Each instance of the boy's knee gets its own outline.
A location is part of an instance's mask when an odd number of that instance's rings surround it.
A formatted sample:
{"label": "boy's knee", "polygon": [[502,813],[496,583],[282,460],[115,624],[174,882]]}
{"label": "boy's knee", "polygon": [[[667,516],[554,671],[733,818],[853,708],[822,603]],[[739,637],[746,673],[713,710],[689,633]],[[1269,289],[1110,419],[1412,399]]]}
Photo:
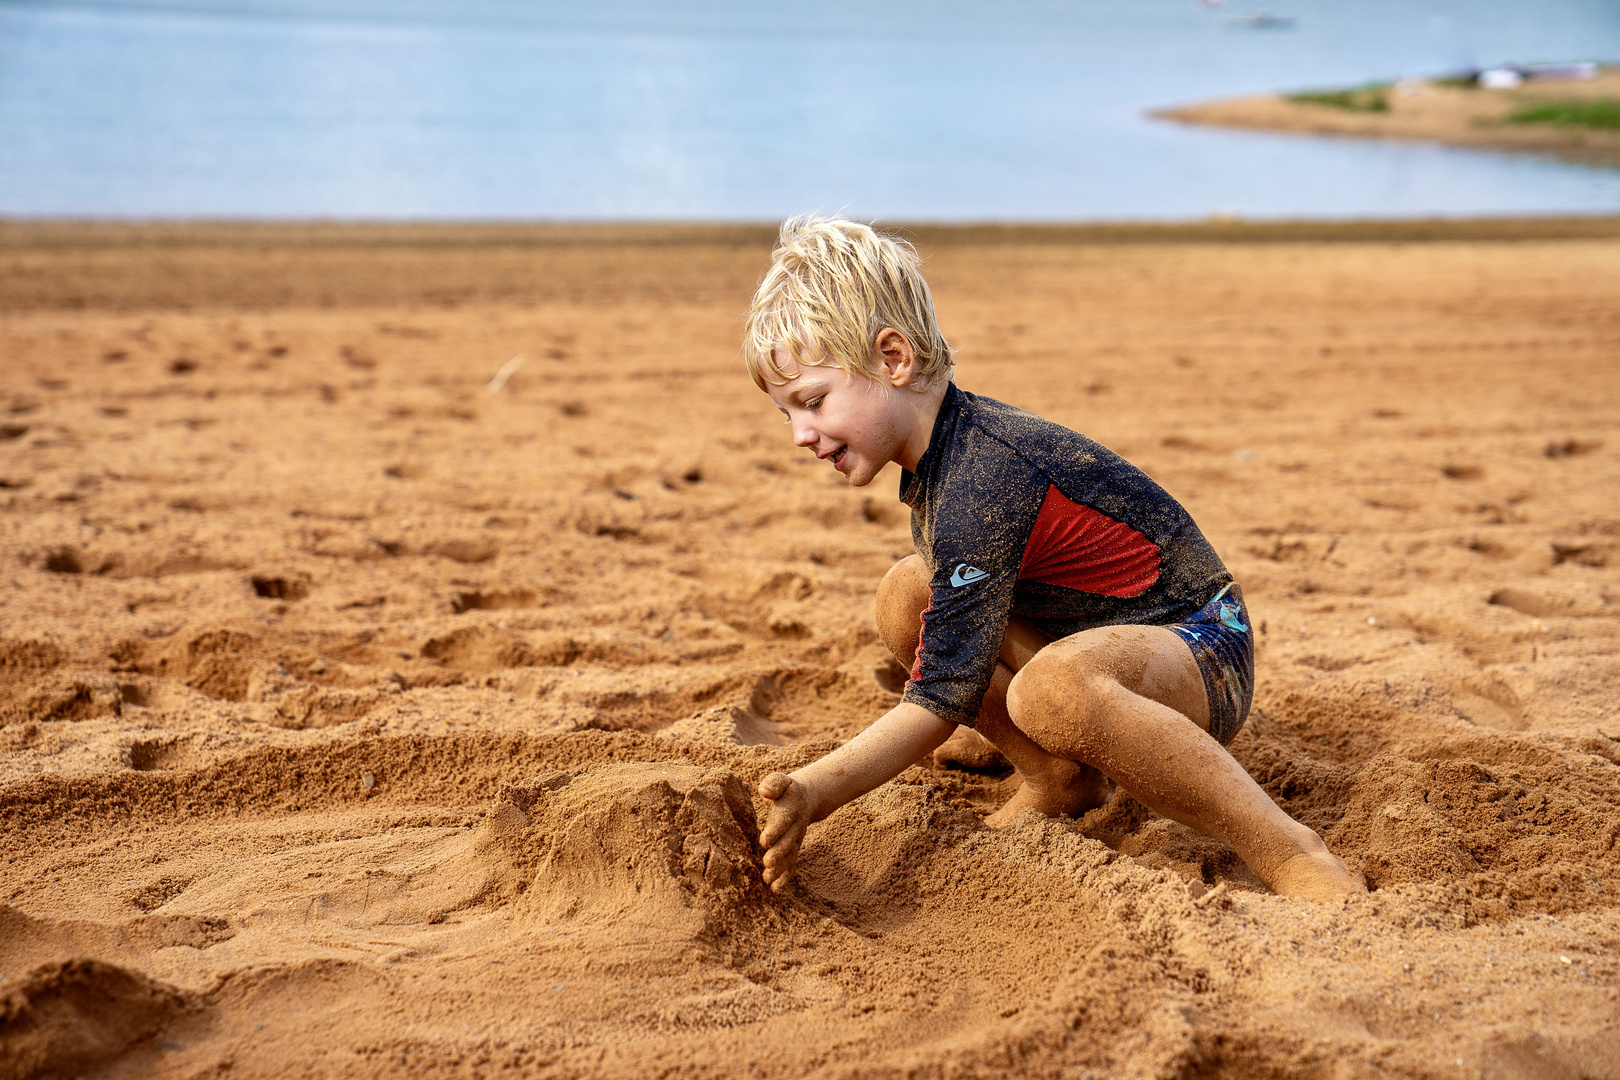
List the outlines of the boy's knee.
{"label": "boy's knee", "polygon": [[899,561],[887,573],[878,587],[876,597],[876,620],[881,639],[898,660],[909,666],[915,655],[921,632],[922,614],[930,603],[930,574],[926,564],[919,555],[911,555]]}
{"label": "boy's knee", "polygon": [[1109,710],[1110,697],[1120,689],[1118,681],[1084,654],[1061,655],[1059,650],[1046,649],[1036,655],[1013,677],[1007,692],[1008,712],[1016,725],[1038,743],[1084,744],[1101,735]]}

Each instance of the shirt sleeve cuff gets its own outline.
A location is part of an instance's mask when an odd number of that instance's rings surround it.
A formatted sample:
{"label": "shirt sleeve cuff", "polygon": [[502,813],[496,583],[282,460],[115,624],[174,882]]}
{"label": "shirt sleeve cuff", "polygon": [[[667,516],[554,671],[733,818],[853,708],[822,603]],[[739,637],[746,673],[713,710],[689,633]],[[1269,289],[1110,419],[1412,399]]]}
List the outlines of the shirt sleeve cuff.
{"label": "shirt sleeve cuff", "polygon": [[974,728],[978,713],[976,709],[971,712],[967,712],[956,705],[934,699],[928,696],[913,683],[908,683],[902,695],[902,700],[928,709],[947,721]]}

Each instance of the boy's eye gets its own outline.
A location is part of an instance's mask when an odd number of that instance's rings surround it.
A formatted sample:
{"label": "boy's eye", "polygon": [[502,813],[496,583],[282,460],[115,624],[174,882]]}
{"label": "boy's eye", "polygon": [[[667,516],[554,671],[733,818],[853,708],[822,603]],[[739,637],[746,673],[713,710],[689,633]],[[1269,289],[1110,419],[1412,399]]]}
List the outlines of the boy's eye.
{"label": "boy's eye", "polygon": [[805,402],[806,407],[810,409],[818,409],[823,400],[821,397],[816,397]]}

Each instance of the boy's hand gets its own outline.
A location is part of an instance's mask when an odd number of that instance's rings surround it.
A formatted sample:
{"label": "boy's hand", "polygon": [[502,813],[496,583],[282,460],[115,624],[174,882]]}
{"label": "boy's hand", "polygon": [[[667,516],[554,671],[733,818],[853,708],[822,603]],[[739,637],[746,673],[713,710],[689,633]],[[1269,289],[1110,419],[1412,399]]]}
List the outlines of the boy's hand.
{"label": "boy's hand", "polygon": [[766,884],[779,893],[784,888],[795,870],[798,856],[808,825],[812,822],[814,809],[812,796],[805,784],[784,773],[777,772],[764,777],[758,788],[760,794],[774,803],[760,835],[760,844],[765,848],[763,877]]}
{"label": "boy's hand", "polygon": [[807,827],[856,798],[890,780],[943,744],[957,725],[916,704],[901,702],[844,746],[790,775],[775,772],[762,779],[758,793],[774,803],[759,837],[764,849],[764,882],[778,892],[792,876]]}

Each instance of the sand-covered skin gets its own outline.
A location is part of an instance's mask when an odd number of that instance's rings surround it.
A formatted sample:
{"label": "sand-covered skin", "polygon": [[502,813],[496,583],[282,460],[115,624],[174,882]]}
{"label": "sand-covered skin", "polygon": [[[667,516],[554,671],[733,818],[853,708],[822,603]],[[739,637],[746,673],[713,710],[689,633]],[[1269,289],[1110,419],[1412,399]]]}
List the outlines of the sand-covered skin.
{"label": "sand-covered skin", "polygon": [[[267,230],[227,241],[80,230],[72,244],[10,242],[0,256],[0,922],[0,1075],[1050,1076],[1620,1077],[1620,509],[1620,240],[1109,244],[935,236],[924,249],[962,384],[1083,430],[1144,466],[1187,505],[1241,581],[1260,634],[1257,709],[1231,749],[1274,797],[1370,879],[1371,895],[1318,905],[1271,897],[1227,850],[1120,799],[1076,823],[1028,818],[1001,832],[980,824],[1015,785],[1008,777],[918,768],[811,829],[795,889],[773,898],[759,885],[754,784],[843,740],[896,700],[897,674],[877,643],[870,598],[881,573],[912,548],[891,475],[854,491],[790,440],[736,357],[740,313],[768,250],[757,231],[561,232],[551,242],[499,244]],[[528,358],[497,394],[485,385],[515,355]]]}
{"label": "sand-covered skin", "polygon": [[1620,68],[1609,67],[1592,80],[1531,82],[1512,90],[1489,90],[1418,79],[1401,81],[1387,95],[1387,112],[1355,111],[1324,104],[1291,100],[1285,95],[1270,94],[1203,102],[1161,110],[1155,116],[1187,123],[1306,134],[1427,141],[1469,148],[1534,153],[1572,161],[1620,166],[1620,130],[1548,123],[1512,123],[1508,117],[1526,108],[1550,102],[1613,101],[1620,98]]}

